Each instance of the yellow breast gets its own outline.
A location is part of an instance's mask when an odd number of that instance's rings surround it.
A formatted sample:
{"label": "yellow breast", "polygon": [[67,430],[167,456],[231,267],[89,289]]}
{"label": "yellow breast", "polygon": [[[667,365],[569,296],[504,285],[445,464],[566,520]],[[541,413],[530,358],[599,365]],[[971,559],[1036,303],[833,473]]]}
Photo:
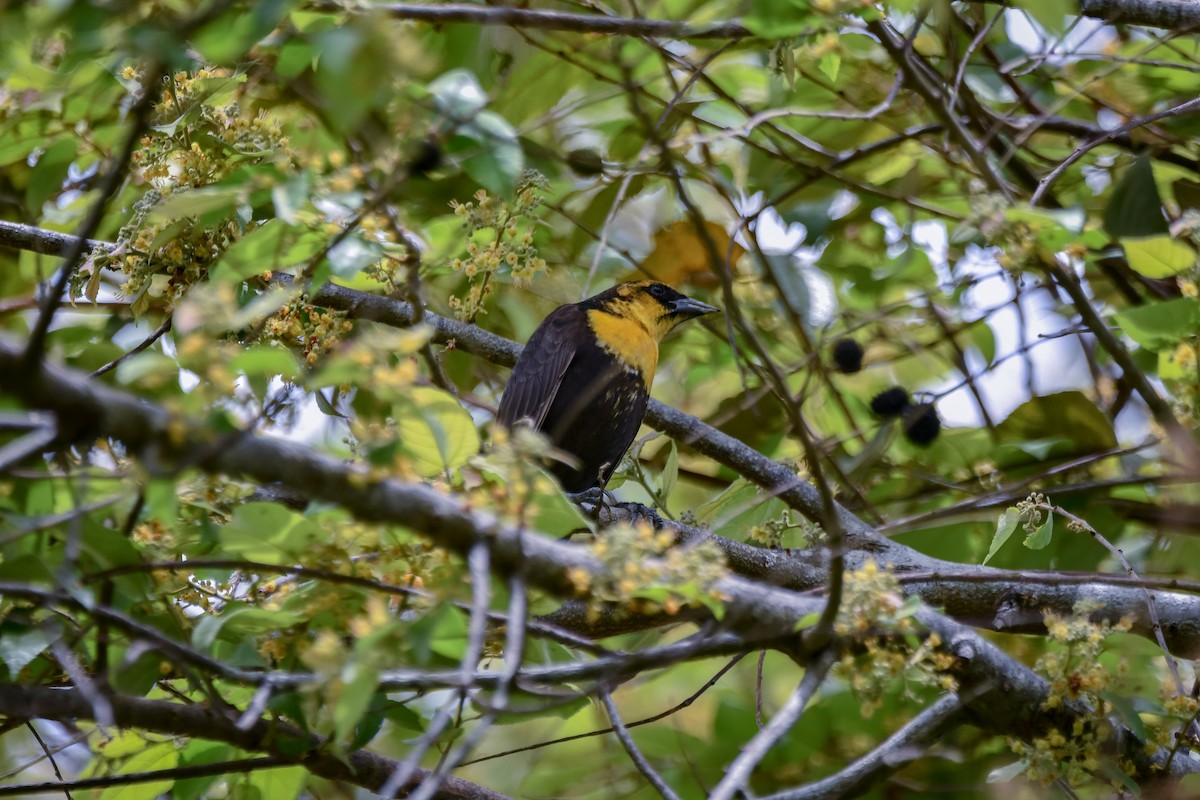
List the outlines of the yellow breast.
{"label": "yellow breast", "polygon": [[658,337],[637,320],[596,309],[588,310],[588,322],[600,346],[607,352],[613,355],[627,367],[638,371],[647,387],[652,384],[658,359]]}

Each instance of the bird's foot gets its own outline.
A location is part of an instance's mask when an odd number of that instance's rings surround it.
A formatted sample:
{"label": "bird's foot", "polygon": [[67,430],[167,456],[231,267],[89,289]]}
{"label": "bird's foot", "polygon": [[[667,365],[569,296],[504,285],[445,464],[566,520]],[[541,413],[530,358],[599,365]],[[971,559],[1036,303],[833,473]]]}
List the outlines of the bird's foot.
{"label": "bird's foot", "polygon": [[597,519],[606,508],[616,505],[616,496],[599,486],[573,493],[567,493],[567,497],[578,506],[588,518]]}
{"label": "bird's foot", "polygon": [[664,528],[667,524],[654,508],[635,502],[613,502],[606,505],[597,520],[602,528],[618,523],[623,523],[634,526],[645,521],[652,529],[657,530]]}
{"label": "bird's foot", "polygon": [[632,502],[621,502],[614,505],[629,515],[628,523],[635,525],[642,521],[647,522],[653,529],[658,530],[665,527],[666,523],[654,508],[640,503]]}

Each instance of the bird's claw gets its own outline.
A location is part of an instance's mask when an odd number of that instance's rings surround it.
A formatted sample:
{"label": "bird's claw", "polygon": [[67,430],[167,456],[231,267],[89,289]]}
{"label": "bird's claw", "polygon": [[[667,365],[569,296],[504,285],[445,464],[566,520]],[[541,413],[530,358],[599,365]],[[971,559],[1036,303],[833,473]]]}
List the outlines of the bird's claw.
{"label": "bird's claw", "polygon": [[601,487],[592,487],[583,491],[572,493],[567,493],[567,497],[574,503],[580,507],[584,514],[593,519],[598,519],[600,515],[606,508],[616,505],[616,496]]}
{"label": "bird's claw", "polygon": [[614,505],[629,514],[629,523],[634,525],[643,520],[650,524],[653,529],[658,530],[666,527],[666,523],[654,508],[640,503],[632,502],[622,502]]}

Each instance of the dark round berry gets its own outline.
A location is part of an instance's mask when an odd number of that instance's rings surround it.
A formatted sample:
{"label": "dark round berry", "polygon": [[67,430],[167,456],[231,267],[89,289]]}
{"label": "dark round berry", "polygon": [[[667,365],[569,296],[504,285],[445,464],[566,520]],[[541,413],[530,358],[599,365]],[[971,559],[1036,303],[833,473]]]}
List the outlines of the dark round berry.
{"label": "dark round berry", "polygon": [[864,352],[862,348],[854,339],[844,338],[837,341],[832,348],[833,361],[840,372],[848,374],[856,373],[861,370]]}
{"label": "dark round berry", "polygon": [[910,405],[909,393],[902,387],[896,386],[881,392],[873,397],[870,403],[871,410],[880,417],[887,418],[898,416],[904,412]]}
{"label": "dark round berry", "polygon": [[924,403],[908,408],[903,415],[904,434],[910,442],[920,446],[928,446],[936,439],[940,432],[941,423],[933,403]]}
{"label": "dark round berry", "polygon": [[441,165],[442,159],[441,147],[436,139],[429,137],[419,141],[411,153],[408,167],[410,174],[419,176],[428,173]]}

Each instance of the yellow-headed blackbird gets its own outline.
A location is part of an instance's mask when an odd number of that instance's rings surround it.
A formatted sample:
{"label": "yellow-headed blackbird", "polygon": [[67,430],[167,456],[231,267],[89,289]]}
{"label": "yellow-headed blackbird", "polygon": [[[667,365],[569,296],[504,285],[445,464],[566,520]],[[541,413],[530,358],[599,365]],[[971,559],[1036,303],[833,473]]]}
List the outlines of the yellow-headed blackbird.
{"label": "yellow-headed blackbird", "polygon": [[633,440],[643,420],[658,358],[658,345],[663,336],[683,321],[718,310],[653,280],[622,283],[578,303],[561,306],[546,317],[533,334],[513,370],[499,406],[496,422],[509,429],[524,419],[575,460],[575,464],[553,462],[549,468],[567,492],[574,494],[602,489]]}

